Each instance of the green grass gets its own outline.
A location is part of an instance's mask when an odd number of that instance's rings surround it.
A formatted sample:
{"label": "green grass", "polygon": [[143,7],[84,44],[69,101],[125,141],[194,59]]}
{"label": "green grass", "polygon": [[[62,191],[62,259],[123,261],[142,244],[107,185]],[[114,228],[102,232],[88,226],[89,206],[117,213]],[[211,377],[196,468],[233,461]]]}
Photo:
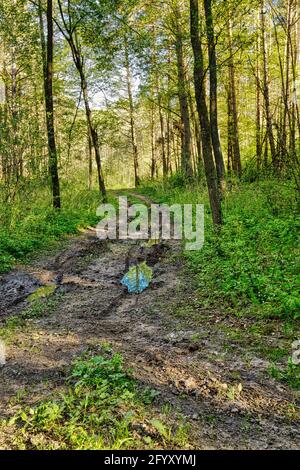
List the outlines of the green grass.
{"label": "green grass", "polygon": [[63,296],[64,295],[62,291],[54,291],[49,289],[48,293],[44,290],[45,297],[39,296],[33,297],[28,306],[27,306],[17,315],[8,317],[0,328],[0,338],[7,340],[13,339],[16,332],[20,331],[20,329],[27,326],[27,320],[38,318],[49,315],[56,310],[62,300]]}
{"label": "green grass", "polygon": [[287,366],[283,370],[277,367],[277,366],[274,362],[269,368],[269,373],[272,377],[285,383],[289,385],[292,389],[300,390],[300,365],[292,363],[292,358],[289,358]]}
{"label": "green grass", "polygon": [[[198,203],[205,203],[205,242],[202,250],[183,252],[187,262],[187,275],[195,282],[195,297],[193,301],[178,308],[173,312],[176,317],[196,321],[197,314],[203,316],[192,305],[196,302],[199,307],[240,317],[246,316],[255,321],[254,330],[243,331],[239,329],[234,330],[231,324],[229,337],[239,342],[242,347],[249,348],[249,340],[256,353],[265,357],[273,363],[269,371],[272,376],[293,388],[299,389],[299,366],[293,365],[288,358],[291,351],[291,343],[299,336],[300,302],[300,249],[299,236],[300,220],[295,191],[290,183],[277,180],[266,180],[254,183],[235,183],[228,187],[223,199],[224,224],[220,232],[216,233],[213,228],[206,187],[202,186],[184,187],[179,179],[175,177],[166,183],[149,184],[141,188],[141,192],[156,202],[173,204]],[[283,340],[279,343],[285,347],[275,347],[264,343],[263,335],[271,335],[280,325]]]}
{"label": "green grass", "polygon": [[[95,225],[99,219],[96,215],[96,209],[100,202],[98,190],[89,190],[75,186],[75,184],[64,182],[61,189],[62,207],[60,211],[53,210],[51,204],[51,198],[47,183],[43,186],[33,183],[26,182],[17,192],[13,201],[7,202],[1,201],[0,212],[0,273],[8,270],[17,262],[25,262],[32,253],[50,246],[56,241],[68,234],[75,234],[80,229],[90,225]],[[115,202],[114,198],[109,197],[109,202]]]}
{"label": "green grass", "polygon": [[168,416],[153,411],[151,404],[158,393],[153,389],[139,387],[137,382],[132,377],[130,371],[125,369],[120,354],[113,354],[107,345],[101,349],[101,354],[95,355],[88,353],[75,361],[67,381],[68,390],[56,399],[51,399],[41,402],[34,407],[22,409],[7,422],[2,423],[3,428],[8,435],[10,430],[13,437],[12,448],[17,449],[78,449],[83,450],[153,448],[159,448],[183,446],[187,444],[187,426],[179,422],[172,425],[167,422]]}
{"label": "green grass", "polygon": [[221,305],[239,314],[248,313],[253,314],[296,319],[300,317],[300,242],[299,236],[300,219],[295,200],[295,193],[289,184],[274,180],[250,184],[235,184],[225,194],[223,202],[224,225],[219,235],[214,232],[211,222],[211,216],[205,188],[197,187],[187,188],[174,186],[173,182],[165,185],[157,184],[142,188],[142,192],[158,202],[177,203],[204,203],[206,208],[205,221],[205,243],[202,250],[184,253],[191,269],[197,276],[197,286],[205,306],[217,307]]}

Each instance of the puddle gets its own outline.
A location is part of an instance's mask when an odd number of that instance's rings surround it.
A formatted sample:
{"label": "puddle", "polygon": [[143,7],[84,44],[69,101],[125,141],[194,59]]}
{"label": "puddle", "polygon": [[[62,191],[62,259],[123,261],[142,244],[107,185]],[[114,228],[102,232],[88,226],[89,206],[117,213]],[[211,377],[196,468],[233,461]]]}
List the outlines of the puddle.
{"label": "puddle", "polygon": [[124,276],[121,281],[121,284],[127,288],[129,293],[140,293],[149,287],[153,274],[152,268],[148,267],[145,261],[135,266],[132,266],[129,270]]}
{"label": "puddle", "polygon": [[28,297],[28,299],[31,303],[32,302],[38,299],[47,297],[48,296],[54,292],[57,287],[55,284],[48,286],[43,286],[39,288]]}

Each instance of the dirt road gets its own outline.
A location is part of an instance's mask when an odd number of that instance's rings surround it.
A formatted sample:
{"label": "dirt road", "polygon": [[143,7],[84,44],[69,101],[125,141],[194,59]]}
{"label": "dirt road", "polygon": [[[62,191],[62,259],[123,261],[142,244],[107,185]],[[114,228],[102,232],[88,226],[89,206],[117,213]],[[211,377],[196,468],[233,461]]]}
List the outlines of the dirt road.
{"label": "dirt road", "polygon": [[[115,351],[121,352],[137,380],[161,391],[154,405],[158,409],[166,403],[185,416],[185,421],[191,423],[191,446],[200,449],[294,449],[300,446],[299,396],[268,376],[268,363],[253,350],[250,340],[241,346],[227,332],[239,330],[245,337],[252,321],[229,317],[220,311],[210,311],[197,303],[191,275],[186,273],[179,243],[158,244],[145,248],[128,241],[101,242],[90,229],[81,235],[69,240],[68,246],[58,253],[50,253],[32,261],[31,265],[19,267],[2,277],[0,289],[0,318],[2,323],[10,317],[20,315],[28,306],[28,296],[41,286],[55,286],[55,291],[51,295],[56,301],[49,314],[27,320],[26,325],[19,331],[13,328],[7,339],[7,364],[0,369],[0,418],[9,417],[22,402],[31,405],[63,388],[66,374],[73,360],[85,350],[104,342],[110,343]],[[128,294],[120,282],[130,250],[130,257],[143,257],[153,269],[153,279],[150,288],[138,295]],[[6,448],[5,439],[0,439],[0,447]]]}

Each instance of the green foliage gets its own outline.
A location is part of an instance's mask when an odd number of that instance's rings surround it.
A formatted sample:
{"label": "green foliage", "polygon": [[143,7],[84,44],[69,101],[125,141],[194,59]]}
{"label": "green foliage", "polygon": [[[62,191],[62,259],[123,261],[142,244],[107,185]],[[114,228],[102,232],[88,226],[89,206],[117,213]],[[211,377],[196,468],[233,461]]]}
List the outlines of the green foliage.
{"label": "green foliage", "polygon": [[49,287],[48,297],[37,297],[32,300],[29,306],[24,309],[18,317],[21,320],[25,320],[34,318],[38,318],[47,314],[51,314],[57,307],[61,301],[63,296],[63,292],[57,292],[53,295],[49,295],[53,292]]}
{"label": "green foliage", "polygon": [[[160,419],[149,416],[145,407],[158,395],[148,389],[140,390],[128,371],[124,370],[122,357],[118,354],[112,354],[109,348],[103,348],[101,355],[95,356],[87,355],[75,362],[68,380],[69,390],[58,399],[44,401],[35,407],[22,410],[9,420],[8,426],[18,426],[15,440],[17,448],[52,449],[120,449],[154,447],[172,443],[178,439],[182,441],[186,438],[183,427],[179,426],[174,434],[167,424]],[[133,430],[138,427],[138,423],[145,423],[153,429],[153,438],[147,435],[143,438]]]}
{"label": "green foliage", "polygon": [[299,364],[295,364],[293,363],[291,358],[289,358],[287,366],[284,370],[279,369],[275,364],[272,364],[269,369],[269,372],[272,377],[283,382],[288,384],[291,388],[298,390],[300,389],[300,366]]}
{"label": "green foliage", "polygon": [[26,320],[34,319],[35,318],[39,318],[46,315],[50,315],[58,306],[61,301],[63,296],[63,292],[59,291],[53,293],[53,288],[49,289],[47,297],[39,297],[33,298],[30,304],[20,313],[16,316],[9,317],[5,322],[4,326],[0,328],[0,337],[7,339],[10,339],[17,330],[26,325]]}
{"label": "green foliage", "polygon": [[295,202],[295,195],[292,187],[277,180],[234,186],[225,194],[223,204],[225,222],[220,233],[215,233],[211,225],[206,195],[200,188],[173,188],[168,183],[164,185],[158,184],[141,190],[158,202],[181,203],[204,203],[207,210],[205,224],[205,243],[202,250],[186,252],[186,257],[192,270],[196,273],[199,292],[204,305],[217,307],[221,305],[233,309],[237,315],[247,311],[256,315],[276,316],[297,319],[300,315],[299,276],[300,272],[299,257],[299,235],[300,219]]}
{"label": "green foliage", "polygon": [[97,356],[93,357],[88,360],[80,360],[76,362],[72,371],[71,378],[76,380],[75,386],[80,387],[84,386],[91,387],[108,387],[112,389],[116,388],[120,393],[122,390],[133,391],[133,382],[130,378],[127,372],[123,370],[122,358],[120,354],[115,354],[112,358],[103,356]]}
{"label": "green foliage", "polygon": [[59,211],[53,210],[51,206],[50,192],[44,187],[32,184],[22,188],[22,191],[18,192],[12,202],[6,206],[2,205],[0,209],[0,272],[4,272],[12,267],[16,261],[26,261],[26,257],[36,250],[45,248],[55,241],[60,239],[63,235],[77,233],[79,229],[97,223],[96,209],[100,202],[98,190],[89,191],[73,184],[64,183],[62,190],[63,208]]}
{"label": "green foliage", "polygon": [[50,295],[55,291],[57,286],[54,284],[47,286],[43,286],[37,289],[36,290],[35,292],[31,294],[28,298],[29,301],[34,301],[39,299],[48,297]]}

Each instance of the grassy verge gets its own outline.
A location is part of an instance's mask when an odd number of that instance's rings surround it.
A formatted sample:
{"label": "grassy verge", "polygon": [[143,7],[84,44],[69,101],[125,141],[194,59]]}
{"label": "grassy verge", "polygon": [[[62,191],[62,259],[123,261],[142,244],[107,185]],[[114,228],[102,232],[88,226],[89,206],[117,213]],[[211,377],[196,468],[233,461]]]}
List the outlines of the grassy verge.
{"label": "grassy verge", "polygon": [[67,390],[57,398],[41,402],[32,408],[22,409],[8,421],[2,423],[2,432],[7,436],[6,441],[15,449],[68,449],[93,450],[106,449],[181,448],[187,446],[187,434],[188,428],[180,420],[175,424],[170,418],[171,414],[167,409],[161,414],[150,405],[158,394],[156,390],[140,387],[132,377],[130,371],[124,368],[122,357],[118,354],[114,354],[108,345],[102,345],[100,354],[95,355],[90,352],[75,361],[67,381]]}
{"label": "grassy verge", "polygon": [[[16,333],[20,332],[24,329],[28,328],[30,325],[28,321],[50,315],[56,310],[63,299],[64,294],[63,291],[57,290],[55,286],[51,286],[47,288],[40,288],[33,294],[29,304],[17,315],[8,317],[0,323],[0,338],[4,339],[7,345],[11,341],[13,341]],[[46,292],[42,295],[38,296],[37,294],[42,291]],[[34,294],[37,297],[33,297]]]}
{"label": "grassy verge", "polygon": [[276,181],[270,181],[257,184],[237,185],[225,194],[223,205],[225,223],[220,234],[216,235],[211,224],[207,198],[205,190],[195,187],[189,189],[158,185],[143,188],[142,192],[159,202],[176,203],[204,203],[206,207],[205,245],[202,250],[185,253],[193,270],[197,275],[198,288],[203,290],[203,296],[208,306],[219,305],[220,301],[228,308],[233,308],[236,313],[248,311],[257,315],[262,315],[297,319],[300,315],[299,277],[300,271],[300,257],[299,238],[300,218],[295,206],[293,191],[287,186]]}
{"label": "grassy verge", "polygon": [[[196,281],[197,302],[202,308],[217,309],[233,316],[251,318],[256,321],[259,330],[266,327],[267,323],[275,325],[277,331],[279,322],[282,334],[291,344],[299,333],[300,305],[299,284],[300,276],[300,251],[299,236],[300,220],[293,189],[289,184],[274,180],[249,184],[245,183],[234,184],[226,190],[223,201],[224,225],[217,235],[212,226],[206,188],[196,187],[178,187],[177,180],[171,180],[164,184],[151,184],[141,188],[141,192],[157,202],[170,204],[205,203],[205,243],[202,251],[184,251],[188,267]],[[295,388],[300,388],[299,380],[300,366],[293,365],[289,362],[284,371],[277,371],[276,364],[270,370],[271,375],[288,383]]]}
{"label": "grassy verge", "polygon": [[[58,211],[53,210],[51,206],[51,198],[48,188],[33,183],[20,188],[11,202],[7,203],[2,202],[0,210],[0,273],[8,270],[17,262],[26,262],[29,255],[38,250],[44,249],[68,234],[75,234],[80,229],[90,225],[95,225],[99,219],[96,215],[96,209],[99,204],[99,193],[96,189],[89,191],[85,189],[76,188],[74,184],[64,182],[61,192],[62,200],[62,209]],[[109,202],[115,202],[114,197],[109,197]]]}

